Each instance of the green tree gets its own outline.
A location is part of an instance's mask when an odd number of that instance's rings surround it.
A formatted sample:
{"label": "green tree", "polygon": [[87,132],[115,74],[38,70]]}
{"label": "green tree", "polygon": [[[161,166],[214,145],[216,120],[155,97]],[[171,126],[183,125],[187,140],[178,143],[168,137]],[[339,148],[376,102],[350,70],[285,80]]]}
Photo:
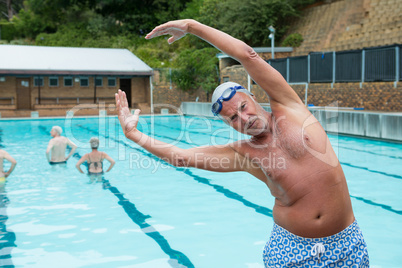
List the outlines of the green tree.
{"label": "green tree", "polygon": [[212,92],[218,83],[218,77],[217,66],[218,60],[216,57],[217,49],[209,47],[211,48],[207,48],[194,50],[195,49],[186,49],[181,51],[174,63],[175,69],[172,70],[172,80],[178,87],[180,89],[184,91],[189,91],[201,89],[208,93]]}
{"label": "green tree", "polygon": [[8,21],[11,21],[14,15],[16,15],[23,6],[23,0],[0,0],[0,20],[4,19]]}

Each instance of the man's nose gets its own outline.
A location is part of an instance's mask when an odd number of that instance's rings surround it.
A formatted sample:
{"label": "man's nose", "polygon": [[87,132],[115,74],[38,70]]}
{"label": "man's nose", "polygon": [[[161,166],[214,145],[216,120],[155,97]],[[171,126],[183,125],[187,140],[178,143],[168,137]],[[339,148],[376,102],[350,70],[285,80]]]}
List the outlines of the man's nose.
{"label": "man's nose", "polygon": [[239,115],[241,119],[244,124],[247,123],[248,119],[249,119],[248,115],[244,113],[240,113],[240,115]]}

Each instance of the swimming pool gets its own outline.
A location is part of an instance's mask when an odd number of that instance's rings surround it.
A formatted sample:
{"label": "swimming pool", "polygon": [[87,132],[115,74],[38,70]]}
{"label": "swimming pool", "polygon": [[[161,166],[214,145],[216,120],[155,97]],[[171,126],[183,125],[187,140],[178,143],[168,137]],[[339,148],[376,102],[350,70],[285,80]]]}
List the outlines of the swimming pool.
{"label": "swimming pool", "polygon": [[[244,172],[228,173],[217,173],[194,169],[181,169],[167,165],[133,143],[126,140],[115,117],[25,120],[0,120],[0,143],[18,162],[16,169],[9,178],[0,198],[1,215],[0,264],[18,267],[191,267],[244,267],[253,268],[262,267],[262,249],[269,237],[273,223],[271,211],[274,201],[263,183]],[[329,136],[346,174],[355,215],[366,239],[371,260],[371,267],[401,267],[400,256],[402,249],[402,198],[400,194],[402,189],[402,145],[349,137]],[[156,117],[142,116],[140,126],[142,130],[158,139],[184,148],[212,143],[226,143],[243,137],[219,121],[202,118],[171,116]],[[116,167],[106,174],[104,183],[89,183],[89,179],[74,168],[78,158],[89,151],[88,139],[93,136],[99,136],[101,149],[117,160]],[[46,162],[45,150],[50,137],[49,133],[52,125],[60,125],[68,137],[79,146],[76,156],[68,161],[67,168],[49,166]]]}

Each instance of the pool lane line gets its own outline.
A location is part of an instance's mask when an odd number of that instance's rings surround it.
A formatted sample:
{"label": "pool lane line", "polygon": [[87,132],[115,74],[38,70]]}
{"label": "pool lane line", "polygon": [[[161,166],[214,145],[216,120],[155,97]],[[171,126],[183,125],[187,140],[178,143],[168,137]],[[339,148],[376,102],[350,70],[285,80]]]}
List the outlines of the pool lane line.
{"label": "pool lane line", "polygon": [[402,159],[402,157],[398,156],[389,155],[377,153],[369,151],[353,148],[346,147],[342,146],[337,146],[337,148],[347,149],[348,150],[352,150],[354,151],[366,153],[378,156],[386,157],[396,159]]}
{"label": "pool lane line", "polygon": [[341,165],[349,166],[350,167],[367,171],[373,173],[380,174],[385,176],[392,177],[398,179],[402,179],[402,176],[400,175],[392,174],[380,171],[370,169],[365,167],[359,166],[344,162],[340,162]]}
{"label": "pool lane line", "polygon": [[394,209],[390,206],[374,202],[368,199],[361,197],[350,195],[353,198],[362,201],[367,204],[380,207],[384,209],[397,214],[402,215],[402,210],[396,210]]}
{"label": "pool lane line", "polygon": [[6,146],[2,145],[2,137],[3,131],[0,127],[0,149],[2,148],[6,148],[4,147]]}
{"label": "pool lane line", "polygon": [[[134,204],[127,199],[123,197],[124,194],[120,192],[117,188],[111,185],[109,181],[103,178],[102,180],[103,184],[102,186],[105,190],[107,189],[115,195],[119,199],[118,204],[123,207],[124,210],[129,217],[133,222],[137,224],[146,235],[150,237],[159,245],[163,252],[169,256],[173,260],[177,260],[178,263],[183,265],[189,268],[194,268],[194,266],[189,259],[185,254],[179,251],[172,249],[169,244],[167,240],[151,225],[145,222],[146,218],[147,219],[152,217],[149,215],[145,215],[138,210]],[[45,133],[49,133],[44,126],[40,126],[41,131]],[[77,152],[73,156],[74,158],[81,159],[81,155]],[[152,229],[152,231],[145,232],[144,228]],[[85,129],[87,128],[81,127]]]}
{"label": "pool lane line", "polygon": [[[211,133],[207,132],[202,132],[186,129],[185,132],[193,133],[195,134],[199,134],[211,137]],[[172,127],[164,125],[165,124],[155,123],[155,122],[152,124],[159,126],[175,130],[180,131],[182,131],[182,129],[176,127]],[[226,136],[216,135],[215,133],[214,137],[218,137],[228,139],[232,139]]]}
{"label": "pool lane line", "polygon": [[[194,266],[187,256],[183,253],[179,251],[172,249],[167,240],[151,225],[146,222],[146,218],[152,218],[148,215],[145,215],[138,210],[134,204],[127,199],[123,197],[123,193],[122,193],[115,187],[110,185],[110,181],[103,179],[103,188],[107,189],[115,195],[119,199],[118,204],[123,207],[128,216],[132,219],[132,221],[138,225],[144,233],[155,241],[159,245],[163,252],[169,256],[171,260],[177,260],[178,263],[183,265],[189,268],[194,268]],[[144,231],[147,227],[148,231]],[[148,230],[152,228],[152,232]],[[173,267],[177,266],[173,265],[169,262]]]}
{"label": "pool lane line", "polygon": [[[5,191],[0,193],[0,209],[5,208],[3,209],[4,215],[3,212],[0,216],[0,252],[3,252],[0,256],[0,264],[2,264],[2,260],[8,259],[11,264],[5,265],[1,265],[1,267],[7,267],[11,268],[16,267],[12,263],[12,258],[11,251],[13,247],[18,247],[15,243],[16,239],[16,234],[12,231],[8,231],[7,228],[6,221],[8,220],[8,216],[6,213],[6,208],[10,201],[9,200],[6,194],[5,188],[7,182],[5,182],[3,186]],[[4,148],[7,147],[2,144],[2,139],[3,131],[0,127],[0,148]],[[6,255],[3,251],[8,251]]]}
{"label": "pool lane line", "polygon": [[[227,197],[234,200],[238,201],[242,203],[246,206],[254,209],[258,213],[262,214],[269,217],[273,217],[272,214],[272,210],[266,207],[258,205],[247,200],[242,196],[224,187],[210,182],[210,179],[204,178],[195,174],[187,168],[176,167],[165,161],[146,151],[145,149],[135,148],[131,146],[125,142],[112,138],[107,135],[103,135],[105,138],[113,140],[124,145],[125,146],[138,151],[146,156],[155,160],[159,162],[163,162],[179,171],[179,172],[183,172],[191,177],[196,181],[214,188],[218,192],[223,194]],[[79,127],[83,128],[95,134],[100,135],[100,133],[96,131],[90,129],[79,125]]]}
{"label": "pool lane line", "polygon": [[266,207],[262,206],[260,206],[247,200],[242,196],[232,191],[227,189],[223,186],[211,183],[209,179],[204,178],[194,174],[188,169],[184,169],[184,173],[192,177],[198,182],[212,187],[218,192],[222,193],[227,197],[238,201],[242,203],[246,206],[252,208],[258,213],[262,214],[266,216],[273,217],[272,210]]}

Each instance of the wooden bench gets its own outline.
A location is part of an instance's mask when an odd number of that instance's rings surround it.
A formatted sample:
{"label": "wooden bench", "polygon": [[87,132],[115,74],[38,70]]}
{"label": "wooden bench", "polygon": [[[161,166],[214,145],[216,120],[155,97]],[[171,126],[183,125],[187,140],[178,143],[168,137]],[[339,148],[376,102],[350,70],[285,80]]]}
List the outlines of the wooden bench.
{"label": "wooden bench", "polygon": [[[94,103],[94,98],[92,97],[55,97],[51,98],[47,97],[44,97],[40,99],[41,104],[71,104],[90,103]],[[96,99],[96,103],[104,102],[105,103],[114,103],[116,98],[112,97],[97,97]],[[35,98],[36,104],[39,104],[39,98]]]}
{"label": "wooden bench", "polygon": [[14,105],[14,97],[0,97],[0,105]]}

